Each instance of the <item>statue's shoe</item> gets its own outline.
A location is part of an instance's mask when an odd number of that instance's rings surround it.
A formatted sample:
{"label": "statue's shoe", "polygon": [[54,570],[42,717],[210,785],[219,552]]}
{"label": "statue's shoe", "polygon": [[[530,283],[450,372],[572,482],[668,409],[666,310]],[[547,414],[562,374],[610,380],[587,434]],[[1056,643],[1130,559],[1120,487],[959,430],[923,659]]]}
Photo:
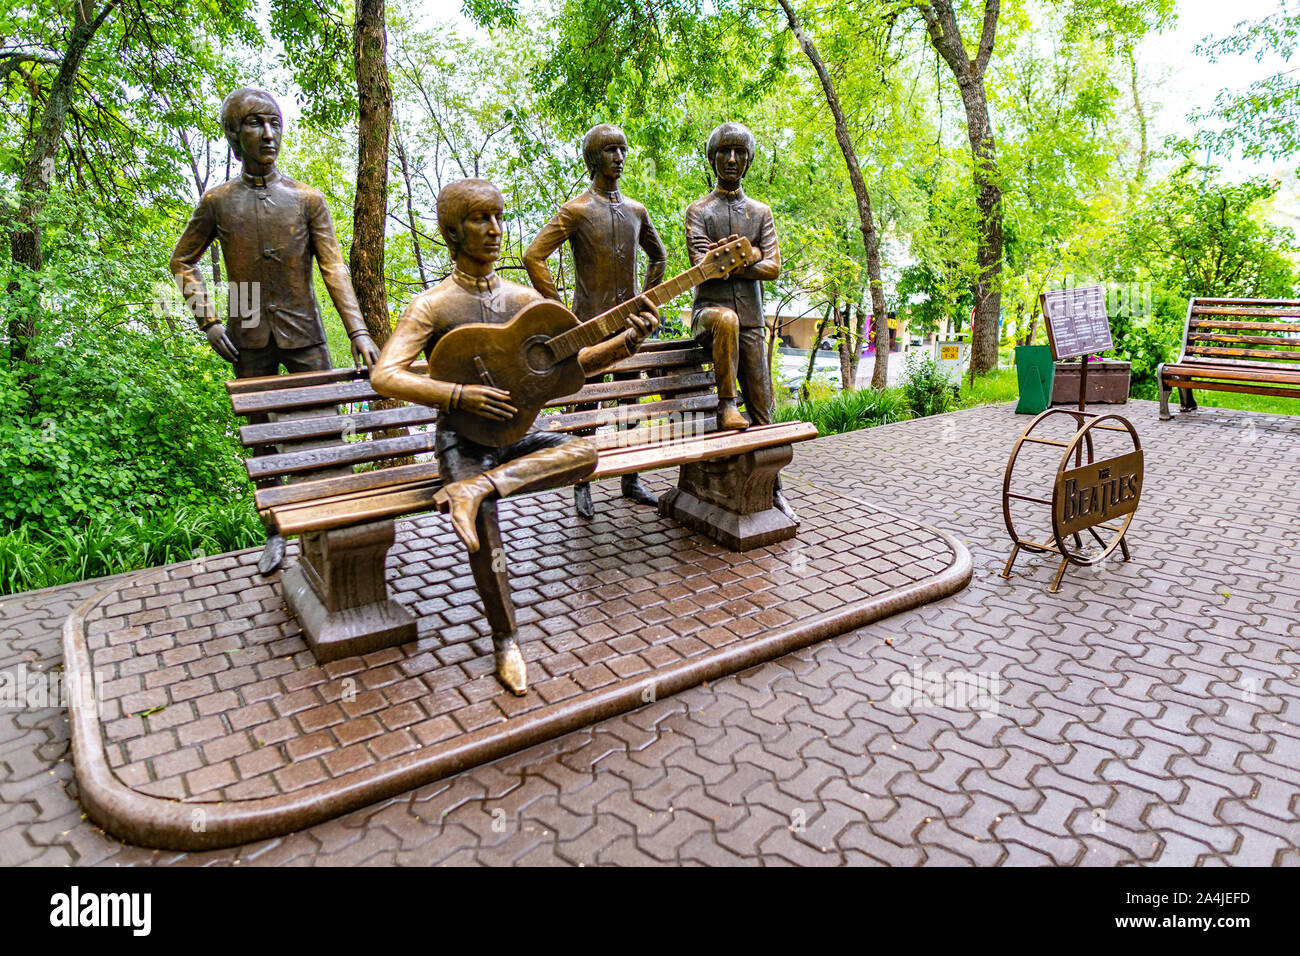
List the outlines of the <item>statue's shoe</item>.
{"label": "statue's shoe", "polygon": [[449,514],[453,528],[470,553],[476,553],[480,547],[475,525],[479,507],[483,501],[494,489],[490,482],[481,476],[455,482],[445,486],[435,493],[433,502],[440,512]]}
{"label": "statue's shoe", "polygon": [[580,516],[589,519],[594,517],[594,506],[592,500],[590,483],[584,482],[574,486],[574,497],[575,509]]}
{"label": "statue's shoe", "polygon": [[511,638],[506,640],[494,640],[494,655],[497,678],[505,687],[517,696],[523,696],[527,690],[526,666],[518,644]]}
{"label": "statue's shoe", "polygon": [[658,498],[643,485],[638,474],[622,476],[621,491],[623,497],[632,501],[653,507],[658,505]]}
{"label": "statue's shoe", "polygon": [[717,412],[717,422],[719,430],[743,430],[748,428],[750,424],[749,420],[735,407],[734,402],[719,405]]}
{"label": "statue's shoe", "polygon": [[258,561],[258,569],[261,575],[268,576],[281,566],[285,553],[285,540],[281,535],[272,533],[266,539],[264,550]]}

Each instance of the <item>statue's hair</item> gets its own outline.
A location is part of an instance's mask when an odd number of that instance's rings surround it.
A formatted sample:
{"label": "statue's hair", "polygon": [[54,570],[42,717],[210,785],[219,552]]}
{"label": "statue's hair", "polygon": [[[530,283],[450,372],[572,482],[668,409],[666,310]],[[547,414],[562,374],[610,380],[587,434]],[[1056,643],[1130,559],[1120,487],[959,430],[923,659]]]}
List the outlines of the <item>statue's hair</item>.
{"label": "statue's hair", "polygon": [[600,169],[600,157],[604,148],[612,142],[620,141],[626,146],[626,137],[620,128],[611,124],[602,123],[592,127],[584,136],[582,142],[582,150],[583,158],[589,174],[594,177]]}
{"label": "statue's hair", "polygon": [[460,248],[460,230],[464,221],[472,212],[482,209],[504,211],[503,197],[499,189],[491,182],[483,179],[467,178],[451,182],[440,191],[437,200],[437,213],[438,227],[453,259],[458,255]]}
{"label": "statue's hair", "polygon": [[707,140],[706,153],[709,166],[713,167],[715,157],[718,151],[724,143],[733,143],[744,146],[748,151],[752,162],[756,147],[756,141],[754,135],[744,124],[737,122],[725,122],[714,129]]}
{"label": "statue's hair", "polygon": [[242,161],[243,157],[240,142],[240,129],[246,116],[254,112],[273,112],[278,117],[282,117],[280,108],[274,97],[268,92],[258,88],[244,87],[229,94],[223,102],[221,109],[221,124],[234,155]]}

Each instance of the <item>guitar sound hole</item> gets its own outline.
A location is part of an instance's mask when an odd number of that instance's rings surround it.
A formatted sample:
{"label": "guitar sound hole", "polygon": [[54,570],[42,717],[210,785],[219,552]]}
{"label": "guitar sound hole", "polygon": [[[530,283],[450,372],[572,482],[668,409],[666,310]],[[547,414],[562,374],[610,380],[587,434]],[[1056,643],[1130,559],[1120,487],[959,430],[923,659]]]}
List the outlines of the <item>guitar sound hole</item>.
{"label": "guitar sound hole", "polygon": [[527,341],[524,346],[524,356],[526,363],[531,370],[538,373],[547,373],[553,368],[554,364],[552,353],[545,337],[539,336]]}

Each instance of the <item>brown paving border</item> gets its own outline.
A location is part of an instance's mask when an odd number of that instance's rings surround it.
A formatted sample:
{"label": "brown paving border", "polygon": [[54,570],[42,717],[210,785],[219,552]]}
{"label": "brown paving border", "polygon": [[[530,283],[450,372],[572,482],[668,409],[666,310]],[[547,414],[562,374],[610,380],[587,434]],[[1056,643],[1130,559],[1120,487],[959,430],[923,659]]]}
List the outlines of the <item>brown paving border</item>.
{"label": "brown paving border", "polygon": [[[709,651],[507,719],[289,793],[242,800],[169,799],[140,792],[121,782],[108,758],[99,714],[73,698],[69,714],[80,800],[91,818],[111,833],[130,843],[175,850],[214,849],[263,839],[297,830],[646,704],[645,690],[653,686],[655,700],[738,671],[889,616],[951,595],[970,584],[973,564],[969,551],[952,536],[856,498],[836,494],[891,521],[939,538],[952,554],[948,567],[929,576]],[[66,678],[92,672],[91,651],[87,639],[87,618],[105,599],[161,573],[153,568],[90,597],[66,619],[62,633]],[[204,811],[202,832],[194,829],[195,810]]]}

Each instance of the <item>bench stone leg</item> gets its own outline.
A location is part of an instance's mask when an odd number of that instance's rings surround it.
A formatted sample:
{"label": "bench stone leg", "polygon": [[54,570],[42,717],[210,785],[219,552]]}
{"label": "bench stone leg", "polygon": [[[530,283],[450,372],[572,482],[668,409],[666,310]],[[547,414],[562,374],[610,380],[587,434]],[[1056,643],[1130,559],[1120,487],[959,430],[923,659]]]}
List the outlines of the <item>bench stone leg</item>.
{"label": "bench stone leg", "polygon": [[1164,383],[1164,364],[1159,364],[1156,371],[1159,399],[1159,418],[1163,421],[1167,421],[1171,420],[1171,416],[1169,408],[1169,397],[1172,390]]}
{"label": "bench stone leg", "polygon": [[735,551],[746,551],[795,537],[797,529],[795,522],[773,506],[774,485],[781,469],[792,460],[792,445],[784,444],[718,460],[691,463],[681,466],[678,485],[660,497],[659,512]]}
{"label": "bench stone leg", "polygon": [[395,539],[394,523],[390,518],[351,527],[301,535],[299,561],[281,575],[287,605],[295,615],[317,660],[323,663],[417,640],[415,616],[390,596],[385,579],[385,558]]}

